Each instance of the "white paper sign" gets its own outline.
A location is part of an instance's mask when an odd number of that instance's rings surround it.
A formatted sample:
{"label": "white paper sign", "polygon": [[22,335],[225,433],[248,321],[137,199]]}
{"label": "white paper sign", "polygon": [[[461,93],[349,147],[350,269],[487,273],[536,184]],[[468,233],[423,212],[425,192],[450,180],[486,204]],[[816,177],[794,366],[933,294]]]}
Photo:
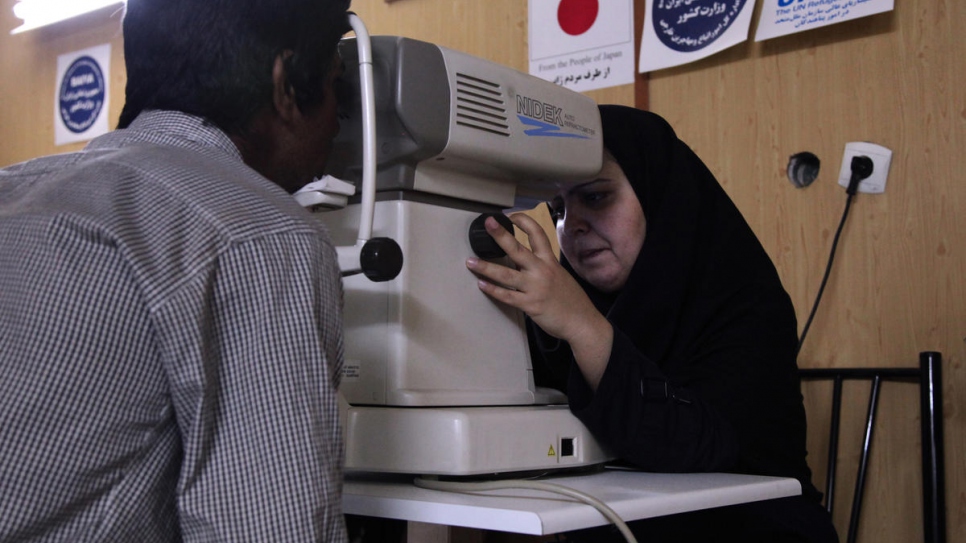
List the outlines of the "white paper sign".
{"label": "white paper sign", "polygon": [[89,140],[108,131],[108,115],[110,51],[110,43],[59,56],[57,62],[57,79],[55,88],[56,92],[54,104],[55,145]]}
{"label": "white paper sign", "polygon": [[893,10],[895,0],[763,0],[763,5],[755,40],[759,41],[812,29],[866,16]]}
{"label": "white paper sign", "polygon": [[530,74],[579,92],[633,83],[635,74],[634,65],[633,0],[529,0],[529,68]]}
{"label": "white paper sign", "polygon": [[639,69],[643,73],[684,64],[705,58],[748,39],[751,18],[755,7],[755,0],[649,0],[645,14]]}

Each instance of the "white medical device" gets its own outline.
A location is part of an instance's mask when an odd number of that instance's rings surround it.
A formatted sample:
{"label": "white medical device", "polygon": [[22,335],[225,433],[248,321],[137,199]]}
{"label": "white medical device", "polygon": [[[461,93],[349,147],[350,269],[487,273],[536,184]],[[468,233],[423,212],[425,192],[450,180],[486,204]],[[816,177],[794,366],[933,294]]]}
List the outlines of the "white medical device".
{"label": "white medical device", "polygon": [[[447,475],[468,475],[545,470],[596,465],[611,459],[570,411],[561,392],[535,387],[523,314],[482,294],[463,262],[476,251],[482,258],[499,259],[499,249],[481,229],[479,216],[547,199],[558,181],[593,178],[602,166],[602,138],[598,109],[591,99],[553,84],[487,61],[413,39],[383,36],[369,38],[355,23],[356,38],[343,40],[341,52],[347,70],[342,82],[353,87],[340,100],[344,115],[327,172],[362,189],[362,197],[350,196],[344,208],[333,210],[345,195],[345,186],[338,185],[333,200],[307,190],[296,196],[305,206],[325,209],[321,216],[339,250],[344,272],[346,355],[341,391],[350,405],[346,420],[346,468],[350,470]],[[397,242],[403,262],[397,276],[372,280],[361,274],[345,275],[360,259],[344,253],[357,252],[373,236]],[[364,127],[374,119],[375,135]],[[370,95],[364,87],[368,78],[374,90]]]}

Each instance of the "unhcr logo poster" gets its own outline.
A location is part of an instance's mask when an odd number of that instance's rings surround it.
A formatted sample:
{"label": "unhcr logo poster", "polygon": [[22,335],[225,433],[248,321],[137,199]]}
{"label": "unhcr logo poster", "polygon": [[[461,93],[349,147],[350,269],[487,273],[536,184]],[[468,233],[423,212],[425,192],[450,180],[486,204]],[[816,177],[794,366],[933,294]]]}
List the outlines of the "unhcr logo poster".
{"label": "unhcr logo poster", "polygon": [[58,145],[89,140],[108,131],[109,68],[110,64],[110,43],[59,56],[57,62],[57,72],[56,93],[54,107],[55,144]]}
{"label": "unhcr logo poster", "polygon": [[829,25],[844,21],[894,10],[894,0],[764,0],[755,39],[759,41]]}

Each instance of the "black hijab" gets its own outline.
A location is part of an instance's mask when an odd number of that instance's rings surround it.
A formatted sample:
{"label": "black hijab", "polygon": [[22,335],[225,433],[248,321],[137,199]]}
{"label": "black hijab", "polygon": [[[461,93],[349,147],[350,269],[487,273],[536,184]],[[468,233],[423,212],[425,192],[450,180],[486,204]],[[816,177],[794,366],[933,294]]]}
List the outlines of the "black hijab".
{"label": "black hijab", "polygon": [[[699,157],[679,138],[667,122],[655,113],[617,105],[600,105],[605,147],[621,166],[641,204],[646,221],[646,237],[626,284],[619,292],[608,294],[597,290],[577,275],[562,254],[561,262],[613,325],[631,337],[640,352],[663,366],[701,337],[747,313],[750,305],[773,314],[771,337],[761,338],[779,343],[779,350],[793,361],[798,331],[793,307],[767,254],[741,214]],[[554,342],[551,338],[541,338],[547,346]]]}
{"label": "black hijab", "polygon": [[[562,262],[620,334],[632,343],[638,354],[632,363],[647,366],[646,372],[662,374],[668,384],[693,396],[713,418],[721,417],[726,433],[734,435],[739,449],[737,463],[726,469],[742,472],[795,476],[806,484],[810,476],[805,461],[805,421],[796,365],[797,327],[794,309],[772,263],[750,227],[706,166],[659,115],[623,106],[600,106],[605,147],[615,157],[640,200],[646,221],[646,238],[625,286],[615,294],[604,294],[578,277],[563,257]],[[596,433],[613,437],[636,431],[613,421],[614,417],[639,416],[599,407],[573,365],[569,348],[532,325],[534,347],[553,370],[555,379],[544,379],[544,383],[567,390],[573,411]],[[607,384],[607,395],[619,395],[621,388],[634,388],[636,384],[613,384]],[[691,469],[686,466],[649,465],[655,469]],[[543,369],[534,364],[538,380],[545,376]],[[644,417],[662,417],[653,407]],[[673,442],[662,458],[673,457]],[[649,459],[647,451],[639,456],[642,465]]]}
{"label": "black hijab", "polygon": [[[631,335],[640,352],[657,361],[675,357],[702,336],[734,323],[751,309],[770,311],[774,319],[769,338],[793,363],[797,332],[794,310],[770,259],[736,207],[698,156],[679,139],[666,121],[653,113],[620,106],[600,106],[605,144],[620,165],[640,200],[647,223],[646,238],[628,281],[606,313],[613,324]],[[604,298],[591,287],[585,290],[595,299]]]}

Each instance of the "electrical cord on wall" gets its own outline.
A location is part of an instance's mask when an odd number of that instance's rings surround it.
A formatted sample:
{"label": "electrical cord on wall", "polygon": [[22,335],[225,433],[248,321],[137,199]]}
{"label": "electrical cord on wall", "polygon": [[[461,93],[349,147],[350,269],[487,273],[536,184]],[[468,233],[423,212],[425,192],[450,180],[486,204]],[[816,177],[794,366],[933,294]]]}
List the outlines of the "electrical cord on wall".
{"label": "electrical cord on wall", "polygon": [[614,510],[598,499],[586,493],[559,484],[537,481],[516,479],[512,480],[471,482],[441,481],[419,477],[414,480],[414,485],[421,488],[455,492],[469,492],[489,490],[518,489],[529,489],[560,494],[573,498],[595,508],[617,527],[628,543],[637,543],[637,540],[627,525]]}
{"label": "electrical cord on wall", "polygon": [[868,156],[854,156],[850,164],[851,172],[849,184],[846,190],[847,196],[845,208],[838,227],[834,237],[829,257],[821,284],[810,314],[800,336],[797,351],[800,352],[806,336],[814,317],[829,278],[838,243],[854,197],[857,192],[859,183],[870,176],[873,172],[873,162]]}

